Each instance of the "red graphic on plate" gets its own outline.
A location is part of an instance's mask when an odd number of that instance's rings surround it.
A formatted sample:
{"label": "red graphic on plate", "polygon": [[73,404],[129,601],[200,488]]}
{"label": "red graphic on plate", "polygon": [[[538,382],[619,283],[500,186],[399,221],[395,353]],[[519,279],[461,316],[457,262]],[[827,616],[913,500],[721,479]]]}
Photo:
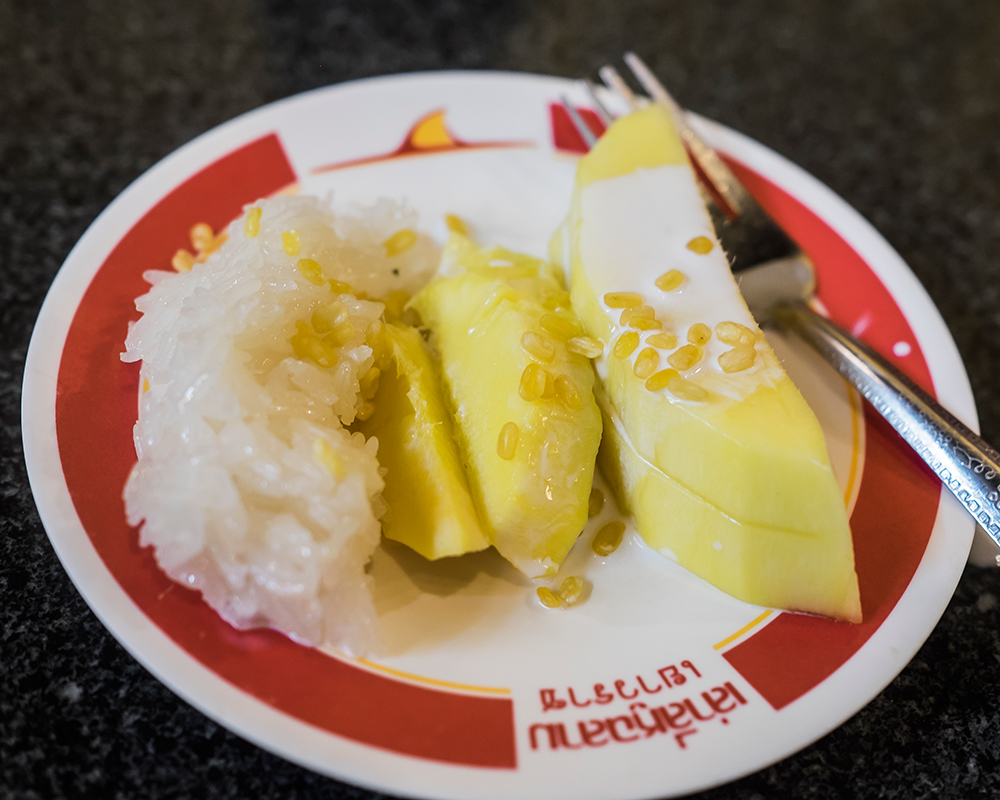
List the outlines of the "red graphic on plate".
{"label": "red graphic on plate", "polygon": [[[586,153],[589,148],[570,116],[565,106],[561,104],[551,103],[549,108],[554,147],[558,150],[562,150],[575,153]],[[596,112],[590,109],[574,107],[577,113],[587,125],[594,135],[599,137],[605,130],[604,122]]]}
{"label": "red graphic on plate", "polygon": [[333,163],[312,169],[312,175],[353,167],[377,163],[407,157],[480,149],[495,149],[535,147],[534,141],[500,141],[466,142],[456,136],[447,128],[444,109],[438,109],[426,115],[415,123],[397,149],[388,153]]}
{"label": "red graphic on plate", "polygon": [[217,230],[241,213],[244,205],[297,181],[277,136],[270,135],[244,146],[203,169],[157,203],[120,241],[93,279],[78,308],[66,340],[59,370],[56,404],[57,435],[64,474],[74,506],[91,542],[116,580],[145,614],[186,652],[230,683],[273,707],[324,730],[399,753],[465,765],[504,768],[516,767],[512,700],[436,690],[390,678],[329,657],[270,630],[243,632],[233,629],[203,602],[200,595],[170,581],[158,568],[149,549],[139,548],[137,531],[126,524],[121,490],[136,458],[132,441],[132,424],[135,419],[138,369],[119,360],[129,321],[138,317],[133,300],[149,288],[141,276],[146,269],[167,268],[176,249],[186,246],[192,224],[204,221]]}

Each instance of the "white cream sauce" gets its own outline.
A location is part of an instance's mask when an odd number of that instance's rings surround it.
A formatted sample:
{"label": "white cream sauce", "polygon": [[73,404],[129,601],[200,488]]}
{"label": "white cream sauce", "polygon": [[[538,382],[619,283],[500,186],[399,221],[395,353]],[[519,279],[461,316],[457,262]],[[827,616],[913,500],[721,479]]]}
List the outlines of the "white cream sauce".
{"label": "white cream sauce", "polygon": [[[591,282],[614,328],[611,341],[630,328],[618,324],[622,309],[609,308],[602,301],[608,292],[637,292],[663,323],[663,331],[676,334],[679,347],[687,343],[688,328],[699,321],[712,329],[721,321],[732,321],[759,330],[741,296],[700,195],[693,172],[687,164],[638,169],[629,174],[591,183],[582,190],[580,201],[580,256]],[[698,364],[680,374],[713,391],[740,401],[762,383],[771,383],[783,374],[765,342],[757,342],[758,358],[750,369],[737,373],[723,373],[717,357],[732,348],[718,340],[714,335],[704,347],[704,356]],[[666,293],[655,286],[655,279],[672,268],[681,271],[686,278],[679,288]],[[714,245],[708,254],[698,254],[687,247],[693,238],[706,236]],[[660,331],[640,331],[640,345],[629,358],[633,363],[648,337]],[[597,360],[599,374],[606,376],[604,357]],[[662,351],[661,368],[666,368],[668,352]]]}

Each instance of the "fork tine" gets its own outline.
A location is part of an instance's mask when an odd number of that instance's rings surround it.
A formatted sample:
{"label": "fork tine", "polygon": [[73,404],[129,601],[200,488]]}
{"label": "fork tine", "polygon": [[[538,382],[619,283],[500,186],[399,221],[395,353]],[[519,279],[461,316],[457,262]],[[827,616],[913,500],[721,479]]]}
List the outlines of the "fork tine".
{"label": "fork tine", "polygon": [[764,212],[715,151],[687,123],[686,114],[648,67],[634,52],[624,54],[624,60],[639,82],[655,101],[667,107],[672,113],[678,125],[679,133],[708,180],[723,199],[738,216],[747,213]]}
{"label": "fork tine", "polygon": [[599,74],[602,80],[609,89],[626,101],[632,111],[642,108],[636,96],[615,68],[609,65],[605,65],[599,70]]}
{"label": "fork tine", "polygon": [[597,112],[605,126],[605,128],[610,127],[615,117],[601,99],[598,92],[598,88],[595,83],[587,77],[584,82],[588,92]]}

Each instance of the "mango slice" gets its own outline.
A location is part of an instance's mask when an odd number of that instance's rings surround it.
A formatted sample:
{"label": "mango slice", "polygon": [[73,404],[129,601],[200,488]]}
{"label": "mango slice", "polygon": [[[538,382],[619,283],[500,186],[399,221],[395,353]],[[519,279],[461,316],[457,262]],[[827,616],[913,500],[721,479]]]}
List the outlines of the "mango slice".
{"label": "mango slice", "polygon": [[594,372],[587,357],[571,350],[568,343],[584,333],[572,310],[560,273],[548,263],[499,248],[481,249],[454,232],[446,246],[441,275],[414,297],[410,304],[429,328],[441,362],[446,391],[456,422],[456,438],[466,466],[470,487],[489,540],[504,557],[530,577],[553,575],[586,524],[596,456],[601,434],[601,418],[593,394]]}
{"label": "mango slice", "polygon": [[605,342],[605,355],[596,361],[606,436],[599,463],[616,490],[620,505],[635,516],[638,529],[647,544],[734,597],[757,604],[860,622],[861,609],[848,521],[818,421],[780,365],[744,304],[698,193],[695,177],[669,113],[654,105],[616,121],[579,165],[570,216],[550,249],[568,263],[573,307],[590,336]]}
{"label": "mango slice", "polygon": [[420,334],[416,329],[394,324],[384,326],[384,344],[391,360],[379,377],[378,388],[373,401],[374,410],[368,419],[354,426],[368,437],[378,437],[378,460],[385,470],[383,495],[388,508],[381,520],[383,533],[387,538],[403,543],[430,560],[482,550],[490,546],[482,531],[455,439],[451,416],[446,406],[438,370]]}

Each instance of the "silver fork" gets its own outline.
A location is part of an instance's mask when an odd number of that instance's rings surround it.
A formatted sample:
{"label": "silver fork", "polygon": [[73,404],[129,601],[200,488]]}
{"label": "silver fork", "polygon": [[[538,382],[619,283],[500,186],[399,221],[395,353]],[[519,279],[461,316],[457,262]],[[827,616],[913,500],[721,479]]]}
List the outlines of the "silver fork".
{"label": "silver fork", "polygon": [[[691,159],[712,191],[703,192],[721,242],[740,281],[740,288],[756,320],[793,333],[803,339],[855,387],[919,455],[1000,548],[1000,454],[876,352],[808,306],[815,289],[815,273],[810,259],[761,207],[711,147],[690,126],[683,111],[651,71],[634,53],[628,53],[623,58],[648,96],[635,95],[612,65],[601,68],[600,75],[607,88],[633,111],[652,101],[671,111]],[[589,148],[595,140],[589,128],[564,97],[565,108]],[[591,98],[602,117],[613,117],[591,82],[586,82]],[[723,209],[712,192],[728,207]]]}

